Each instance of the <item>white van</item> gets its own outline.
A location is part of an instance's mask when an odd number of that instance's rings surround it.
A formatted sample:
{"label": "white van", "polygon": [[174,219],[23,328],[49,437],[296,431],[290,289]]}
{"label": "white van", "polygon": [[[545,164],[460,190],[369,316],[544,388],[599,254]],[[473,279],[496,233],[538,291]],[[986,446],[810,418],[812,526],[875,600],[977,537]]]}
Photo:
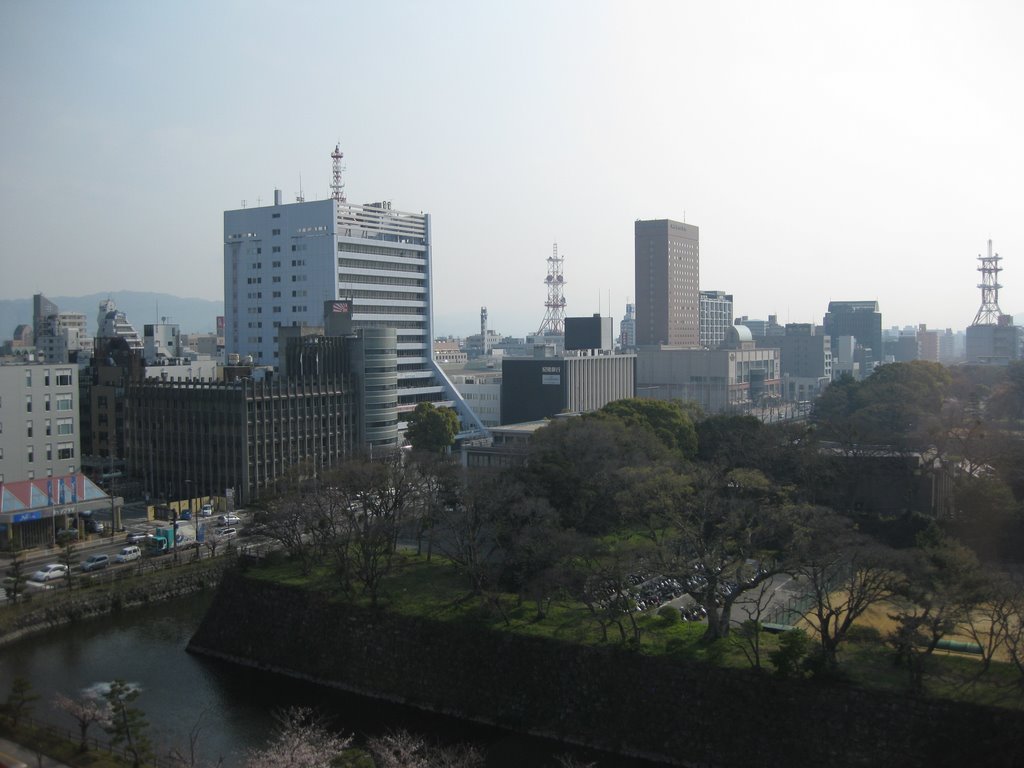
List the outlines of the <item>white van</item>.
{"label": "white van", "polygon": [[140,547],[133,545],[122,548],[122,549],[115,558],[116,563],[124,563],[133,561],[141,558],[141,551]]}

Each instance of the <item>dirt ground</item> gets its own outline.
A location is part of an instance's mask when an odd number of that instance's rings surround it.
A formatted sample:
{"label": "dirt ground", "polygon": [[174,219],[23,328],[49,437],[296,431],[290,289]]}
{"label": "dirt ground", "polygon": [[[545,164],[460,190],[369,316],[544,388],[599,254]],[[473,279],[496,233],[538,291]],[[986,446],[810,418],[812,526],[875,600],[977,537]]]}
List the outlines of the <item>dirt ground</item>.
{"label": "dirt ground", "polygon": [[[853,626],[868,626],[877,629],[884,637],[895,629],[896,624],[888,615],[895,610],[890,604],[872,606],[855,622]],[[947,636],[947,639],[960,642],[975,643],[974,639],[965,633],[960,632]],[[974,658],[980,661],[980,657],[975,654],[966,654],[937,648],[933,653],[955,655],[966,658]],[[1009,656],[1001,646],[994,655],[995,660],[1002,661],[1009,661]],[[810,629],[809,623],[805,619],[797,626],[805,626]]]}

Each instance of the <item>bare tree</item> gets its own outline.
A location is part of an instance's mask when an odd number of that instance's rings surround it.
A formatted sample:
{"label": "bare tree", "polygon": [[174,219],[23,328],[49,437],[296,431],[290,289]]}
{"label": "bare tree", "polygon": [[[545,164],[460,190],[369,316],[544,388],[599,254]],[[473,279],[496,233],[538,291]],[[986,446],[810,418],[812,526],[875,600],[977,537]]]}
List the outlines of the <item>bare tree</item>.
{"label": "bare tree", "polygon": [[338,488],[337,503],[332,507],[339,517],[332,523],[333,539],[339,570],[344,569],[343,583],[350,579],[361,585],[363,592],[369,596],[372,604],[377,605],[383,580],[392,570],[398,535],[405,517],[413,508],[417,491],[414,470],[405,464],[400,455],[394,454],[378,461],[356,460],[343,465],[331,476]]}
{"label": "bare tree", "polygon": [[898,660],[908,672],[910,688],[913,692],[922,692],[926,664],[941,640],[968,623],[971,612],[991,593],[991,586],[982,571],[976,556],[971,550],[951,539],[931,535],[903,559],[906,578],[898,581],[896,610],[888,616],[897,624],[887,640],[896,650]]}
{"label": "bare tree", "polygon": [[280,544],[291,558],[299,562],[303,572],[307,574],[311,571],[315,563],[314,551],[308,535],[311,524],[311,517],[303,497],[297,493],[277,498],[269,507],[267,515],[266,535]]}
{"label": "bare tree", "polygon": [[[990,651],[993,645],[1004,650],[1017,676],[1014,681],[1013,690],[1017,697],[1024,696],[1024,595],[1018,585],[1007,579],[1000,583],[991,598],[985,618],[988,623],[988,644],[983,647],[986,670],[991,661]],[[979,621],[971,626],[976,640],[983,640],[985,633]]]}
{"label": "bare tree", "polygon": [[556,756],[556,761],[560,768],[596,768],[598,763],[586,761],[567,753]]}
{"label": "bare tree", "polygon": [[651,539],[659,542],[662,553],[662,570],[667,575],[674,575],[689,595],[707,611],[707,629],[703,638],[708,642],[727,636],[731,630],[733,605],[743,596],[779,574],[793,572],[805,538],[806,520],[816,514],[815,508],[789,506],[782,495],[760,471],[736,468],[724,474],[713,468],[700,468],[687,475],[677,475],[653,499],[656,505],[656,520],[648,526],[661,534]]}
{"label": "bare tree", "polygon": [[987,598],[970,611],[961,628],[981,650],[981,662],[977,673],[970,682],[976,682],[988,671],[997,654],[1003,648],[1008,636],[1014,635],[1018,620],[1019,612],[1022,608],[1020,587],[1007,578],[989,574],[988,578],[992,586]]}
{"label": "bare tree", "polygon": [[429,453],[414,453],[418,491],[417,495],[419,511],[416,520],[417,555],[423,553],[424,536],[426,539],[426,555],[428,562],[432,557],[435,533],[435,529],[445,510],[458,502],[461,492],[462,482],[459,475],[460,468],[450,455]]}
{"label": "bare tree", "polygon": [[54,694],[53,707],[65,712],[77,721],[80,733],[80,741],[79,750],[85,753],[88,749],[88,730],[94,723],[104,728],[110,725],[112,710],[109,702],[98,694],[86,692],[77,698],[73,699],[61,693]]}
{"label": "bare tree", "polygon": [[66,567],[64,577],[66,585],[69,590],[73,588],[74,582],[74,567],[79,561],[79,559],[73,539],[70,535],[66,535],[60,538],[62,548],[58,561]]}
{"label": "bare tree", "polygon": [[567,586],[571,594],[587,607],[602,633],[602,641],[608,642],[608,629],[614,627],[618,629],[620,642],[625,643],[631,638],[639,642],[642,630],[636,619],[637,606],[635,593],[629,577],[643,569],[646,555],[650,554],[650,546],[643,543],[631,542],[627,543],[591,541],[589,545],[579,549],[573,558]]}
{"label": "bare tree", "polygon": [[774,599],[774,590],[772,581],[765,580],[760,583],[756,589],[748,591],[741,599],[736,602],[736,607],[744,613],[747,618],[741,625],[733,637],[735,644],[739,646],[753,669],[760,670],[762,657],[761,643],[762,635],[762,621]]}
{"label": "bare tree", "polygon": [[838,665],[837,650],[845,640],[853,623],[871,607],[889,601],[902,580],[893,552],[853,530],[848,521],[836,515],[823,515],[817,522],[812,545],[799,572],[812,604],[808,619],[819,640],[821,657],[828,669],[834,670]]}
{"label": "bare tree", "polygon": [[484,757],[480,750],[471,745],[430,745],[421,736],[412,734],[404,730],[397,730],[371,738],[367,743],[377,768],[478,768],[484,765]]}
{"label": "bare tree", "polygon": [[438,550],[452,562],[458,570],[469,578],[472,594],[481,596],[487,590],[492,572],[491,566],[497,546],[494,533],[494,511],[501,481],[499,475],[483,472],[472,477],[466,488],[454,498],[435,509],[435,523]]}
{"label": "bare tree", "polygon": [[422,738],[404,730],[386,732],[382,735],[371,738],[368,742],[368,748],[373,756],[376,768],[428,768],[429,764],[425,751],[425,744]]}
{"label": "bare tree", "polygon": [[329,768],[335,759],[350,746],[352,739],[332,732],[321,718],[309,707],[292,707],[276,714],[277,726],[274,736],[264,748],[248,751],[245,761],[246,768]]}
{"label": "bare tree", "polygon": [[[182,768],[200,768],[200,766],[209,765],[200,759],[198,748],[202,731],[202,723],[208,711],[203,710],[197,717],[189,731],[188,739],[187,752],[183,751],[177,746],[171,748],[167,756],[173,765]],[[219,757],[217,761],[213,764],[214,768],[219,768],[223,763],[223,757]]]}
{"label": "bare tree", "polygon": [[6,595],[12,603],[17,603],[22,594],[27,577],[24,566],[24,550],[19,547],[12,541],[10,548],[11,557],[4,585]]}

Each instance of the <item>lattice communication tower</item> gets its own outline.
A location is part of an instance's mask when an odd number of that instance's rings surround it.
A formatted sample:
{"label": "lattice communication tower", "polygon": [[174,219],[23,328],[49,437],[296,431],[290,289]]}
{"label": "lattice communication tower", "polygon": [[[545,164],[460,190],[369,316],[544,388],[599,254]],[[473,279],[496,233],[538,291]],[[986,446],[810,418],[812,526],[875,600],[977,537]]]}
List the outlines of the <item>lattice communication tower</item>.
{"label": "lattice communication tower", "polygon": [[558,255],[557,243],[553,243],[552,256],[547,258],[548,266],[548,273],[545,279],[548,290],[548,296],[545,304],[546,312],[537,335],[550,334],[559,335],[564,334],[564,324],[566,300],[564,296],[563,289],[565,282],[562,270],[563,258]]}
{"label": "lattice communication tower", "polygon": [[344,156],[340,149],[340,143],[338,143],[332,155],[333,180],[331,185],[332,191],[332,198],[339,203],[343,203],[347,202],[344,190],[345,186],[342,177],[343,168],[342,161]]}
{"label": "lattice communication tower", "polygon": [[977,256],[980,263],[978,270],[982,275],[982,282],[978,285],[982,293],[982,303],[972,325],[997,325],[1002,314],[998,304],[998,291],[1001,286],[998,282],[998,274],[1001,270],[999,264],[1001,257],[997,254],[993,254],[992,240],[988,239],[987,257]]}

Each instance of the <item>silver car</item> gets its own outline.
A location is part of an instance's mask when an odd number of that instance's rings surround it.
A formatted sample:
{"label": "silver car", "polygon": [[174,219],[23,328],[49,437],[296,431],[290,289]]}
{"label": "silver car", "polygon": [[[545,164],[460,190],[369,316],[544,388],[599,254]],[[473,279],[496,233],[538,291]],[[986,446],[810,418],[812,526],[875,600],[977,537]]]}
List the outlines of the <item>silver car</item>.
{"label": "silver car", "polygon": [[104,569],[108,566],[110,559],[108,555],[104,554],[95,554],[88,557],[81,565],[82,571],[87,572]]}
{"label": "silver car", "polygon": [[51,563],[44,566],[33,574],[29,580],[39,582],[45,582],[59,579],[63,577],[68,573],[68,569],[66,565],[57,563]]}

